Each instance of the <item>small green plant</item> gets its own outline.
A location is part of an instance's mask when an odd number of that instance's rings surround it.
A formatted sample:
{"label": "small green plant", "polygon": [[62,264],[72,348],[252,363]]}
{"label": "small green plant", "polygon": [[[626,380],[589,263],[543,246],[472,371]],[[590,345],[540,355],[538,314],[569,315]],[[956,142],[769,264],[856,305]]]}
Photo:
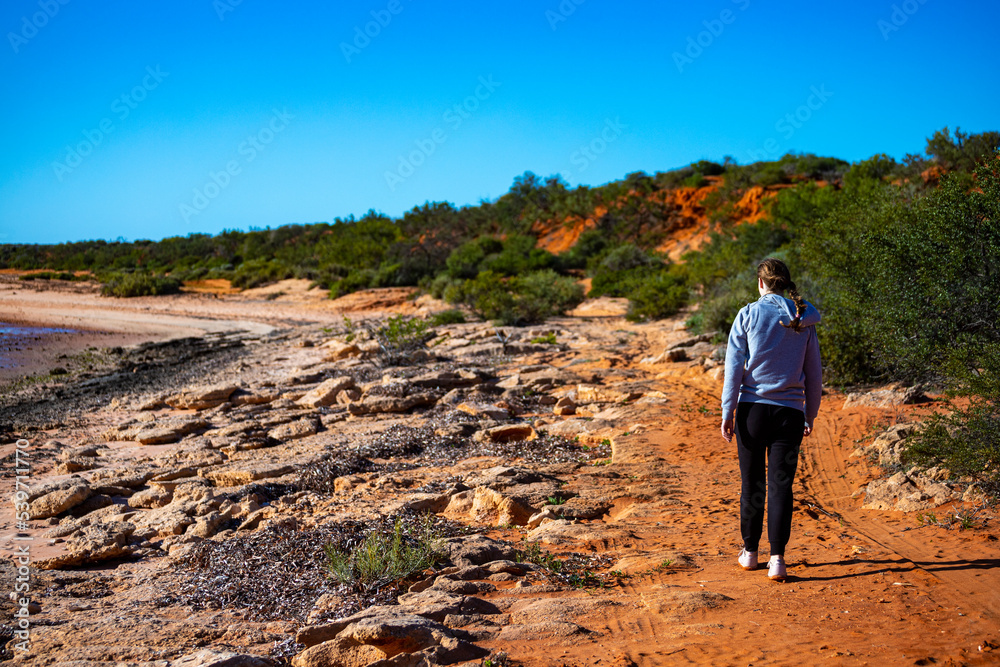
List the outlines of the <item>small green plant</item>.
{"label": "small green plant", "polygon": [[984,503],[951,512],[939,520],[935,513],[918,513],[916,517],[917,523],[923,526],[937,526],[948,529],[956,527],[960,530],[967,530],[979,527],[985,527],[987,520],[982,514],[988,507]]}
{"label": "small green plant", "polygon": [[350,586],[358,592],[368,592],[407,578],[432,566],[441,559],[435,548],[440,537],[428,516],[422,523],[410,532],[405,529],[401,520],[396,521],[392,530],[388,532],[374,532],[367,535],[362,542],[349,553],[335,548],[331,545],[326,545],[327,567],[332,577],[340,583]]}
{"label": "small green plant", "polygon": [[562,497],[554,496],[549,496],[547,499],[548,504],[553,505],[561,505],[565,503],[566,499]]}
{"label": "small green plant", "polygon": [[518,562],[529,562],[540,566],[548,570],[553,573],[558,573],[562,568],[563,563],[558,557],[542,550],[538,542],[525,542],[525,548],[515,551],[515,560]]}
{"label": "small green plant", "polygon": [[673,565],[674,561],[671,559],[665,559],[657,565],[655,569],[662,572],[668,569]]}
{"label": "small green plant", "polygon": [[612,463],[611,459],[601,459],[593,461],[592,465],[597,466],[606,466],[611,464]]}
{"label": "small green plant", "polygon": [[507,653],[503,651],[498,651],[485,658],[482,663],[482,667],[509,667],[510,663],[509,657]]}
{"label": "small green plant", "polygon": [[603,439],[602,439],[600,444],[603,446],[607,447],[611,447],[612,443],[610,439],[606,438],[605,438]]}
{"label": "small green plant", "polygon": [[536,344],[542,344],[555,345],[557,341],[556,340],[556,336],[554,332],[549,332],[551,333],[531,339],[529,343]]}
{"label": "small green plant", "polygon": [[567,583],[574,588],[607,588],[606,582],[590,570],[583,570],[582,572],[570,574],[567,578]]}

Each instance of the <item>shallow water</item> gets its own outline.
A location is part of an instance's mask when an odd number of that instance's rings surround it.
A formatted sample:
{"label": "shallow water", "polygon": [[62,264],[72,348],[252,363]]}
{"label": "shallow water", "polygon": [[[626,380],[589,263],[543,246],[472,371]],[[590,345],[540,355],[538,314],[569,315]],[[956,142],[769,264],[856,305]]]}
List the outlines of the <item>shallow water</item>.
{"label": "shallow water", "polygon": [[67,328],[36,326],[26,326],[0,322],[0,368],[12,368],[16,365],[11,361],[11,352],[32,348],[32,342],[42,340],[47,336],[54,334],[77,333],[77,330]]}

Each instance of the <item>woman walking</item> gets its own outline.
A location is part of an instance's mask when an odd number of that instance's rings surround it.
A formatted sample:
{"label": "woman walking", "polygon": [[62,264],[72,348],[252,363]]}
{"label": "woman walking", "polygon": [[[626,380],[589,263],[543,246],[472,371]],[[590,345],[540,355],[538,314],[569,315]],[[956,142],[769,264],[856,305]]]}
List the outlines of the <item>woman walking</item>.
{"label": "woman walking", "polygon": [[[814,325],[820,321],[820,313],[800,296],[785,263],[769,257],[760,263],[757,270],[759,299],[740,310],[731,327],[726,355],[725,376],[722,398],[722,435],[729,442],[736,436],[741,475],[740,519],[743,547],[737,562],[748,571],[758,567],[758,546],[762,532],[766,497],[770,551],[768,575],[772,580],[783,581],[786,577],[784,553],[790,534],[793,497],[792,488],[802,438],[811,433],[821,398],[821,359]],[[787,290],[791,299],[783,297]]]}

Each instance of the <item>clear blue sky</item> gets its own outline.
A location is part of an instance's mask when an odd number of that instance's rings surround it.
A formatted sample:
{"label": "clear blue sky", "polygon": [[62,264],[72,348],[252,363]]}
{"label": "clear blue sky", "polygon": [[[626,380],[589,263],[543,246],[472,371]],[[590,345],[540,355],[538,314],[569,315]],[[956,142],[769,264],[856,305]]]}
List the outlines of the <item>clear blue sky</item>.
{"label": "clear blue sky", "polygon": [[882,151],[896,157],[923,150],[925,137],[945,126],[975,132],[1000,129],[1000,5],[992,0],[929,0],[799,3],[756,0],[664,1],[553,0],[493,2],[406,0],[342,0],[337,2],[205,0],[143,1],[7,0],[0,9],[0,79],[3,85],[0,167],[0,242],[46,243],[85,239],[148,238],[331,220],[373,209],[395,216],[428,200],[470,205],[506,193],[514,177],[529,170],[541,176],[560,174],[571,184],[602,184],[638,170],[656,172],[731,154],[741,163],[799,150],[856,161]]}

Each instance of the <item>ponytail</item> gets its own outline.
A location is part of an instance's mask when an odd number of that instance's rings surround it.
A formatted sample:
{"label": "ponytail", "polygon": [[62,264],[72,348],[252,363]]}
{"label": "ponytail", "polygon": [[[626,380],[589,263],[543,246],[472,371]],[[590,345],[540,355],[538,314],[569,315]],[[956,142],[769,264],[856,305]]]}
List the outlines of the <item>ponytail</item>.
{"label": "ponytail", "polygon": [[794,282],[788,281],[788,288],[789,296],[796,305],[796,313],[794,318],[789,324],[781,323],[787,328],[791,328],[797,332],[801,331],[801,319],[806,310],[806,306],[804,301],[797,289]]}
{"label": "ponytail", "polygon": [[795,318],[789,323],[780,323],[787,328],[791,328],[797,332],[801,331],[801,320],[806,310],[806,305],[795,284],[791,279],[787,266],[780,260],[773,258],[767,258],[758,265],[757,275],[770,290],[782,292],[787,290],[796,307]]}

